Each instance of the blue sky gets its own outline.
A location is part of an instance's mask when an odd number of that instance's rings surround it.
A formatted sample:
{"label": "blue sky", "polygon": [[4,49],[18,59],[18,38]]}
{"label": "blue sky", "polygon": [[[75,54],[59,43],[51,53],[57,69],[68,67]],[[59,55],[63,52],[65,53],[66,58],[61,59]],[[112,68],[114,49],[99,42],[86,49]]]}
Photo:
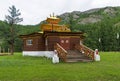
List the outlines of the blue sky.
{"label": "blue sky", "polygon": [[9,14],[8,13],[8,11],[7,11],[9,6],[14,5],[15,5],[18,10],[19,8],[22,15],[21,16],[24,20],[21,24],[26,24],[24,25],[30,24],[35,25],[33,24],[37,24],[41,21],[46,19],[50,14],[54,12],[57,15],[59,15],[66,12],[79,11],[84,11],[94,8],[99,8],[109,6],[120,6],[120,0],[0,0],[0,20],[4,20],[5,19],[5,15]]}

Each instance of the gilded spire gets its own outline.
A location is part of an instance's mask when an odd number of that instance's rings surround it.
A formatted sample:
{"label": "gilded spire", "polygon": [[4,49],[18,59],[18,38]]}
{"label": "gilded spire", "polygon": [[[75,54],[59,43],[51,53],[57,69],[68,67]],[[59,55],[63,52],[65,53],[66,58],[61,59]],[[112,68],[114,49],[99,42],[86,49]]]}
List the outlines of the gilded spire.
{"label": "gilded spire", "polygon": [[53,17],[51,15],[50,13],[50,17]]}
{"label": "gilded spire", "polygon": [[53,17],[55,17],[54,14],[53,12]]}
{"label": "gilded spire", "polygon": [[58,19],[54,14],[53,12],[52,16],[50,13],[50,18],[53,19]]}

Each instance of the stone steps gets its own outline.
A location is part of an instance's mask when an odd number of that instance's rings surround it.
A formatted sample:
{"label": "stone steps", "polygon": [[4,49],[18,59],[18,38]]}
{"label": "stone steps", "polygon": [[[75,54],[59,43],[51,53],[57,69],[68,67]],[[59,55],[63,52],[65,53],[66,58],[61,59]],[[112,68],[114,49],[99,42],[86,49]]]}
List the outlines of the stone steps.
{"label": "stone steps", "polygon": [[66,62],[92,62],[92,60],[90,59],[67,59]]}
{"label": "stone steps", "polygon": [[68,51],[67,58],[66,62],[91,62],[92,60],[80,52],[76,50],[68,50],[67,53]]}

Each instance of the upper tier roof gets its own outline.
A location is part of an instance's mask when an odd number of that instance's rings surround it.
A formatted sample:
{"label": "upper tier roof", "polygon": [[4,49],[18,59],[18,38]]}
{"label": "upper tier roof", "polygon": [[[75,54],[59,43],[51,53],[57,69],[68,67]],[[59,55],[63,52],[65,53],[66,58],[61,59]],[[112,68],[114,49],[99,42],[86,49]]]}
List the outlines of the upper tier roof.
{"label": "upper tier roof", "polygon": [[63,32],[71,32],[70,28],[67,27],[69,26],[63,25],[59,25],[59,23],[61,19],[56,17],[56,15],[55,17],[53,13],[53,16],[49,15],[51,16],[46,19],[47,23],[48,24],[42,24],[40,28],[41,28],[42,31],[50,31]]}

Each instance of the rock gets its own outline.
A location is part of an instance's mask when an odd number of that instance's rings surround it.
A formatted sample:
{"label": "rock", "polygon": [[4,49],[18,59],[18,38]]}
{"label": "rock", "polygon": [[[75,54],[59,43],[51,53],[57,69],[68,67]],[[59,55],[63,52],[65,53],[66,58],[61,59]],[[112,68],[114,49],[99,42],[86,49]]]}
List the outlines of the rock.
{"label": "rock", "polygon": [[82,12],[84,13],[88,13],[88,14],[92,13],[97,12],[101,9],[99,8],[94,8],[96,9],[92,9]]}
{"label": "rock", "polygon": [[103,16],[97,15],[90,15],[88,18],[84,18],[79,21],[78,24],[82,24],[95,23],[101,21],[102,17]]}
{"label": "rock", "polygon": [[59,16],[62,18],[69,17],[70,13],[65,13]]}
{"label": "rock", "polygon": [[115,26],[120,26],[120,22],[117,23],[113,26],[117,27]]}
{"label": "rock", "polygon": [[115,13],[115,10],[112,8],[106,8],[103,13],[109,14],[110,13]]}
{"label": "rock", "polygon": [[78,15],[82,13],[79,11],[74,11],[72,12],[71,13],[71,14],[76,15]]}
{"label": "rock", "polygon": [[73,15],[73,19],[75,19],[79,18],[79,16],[75,14]]}

